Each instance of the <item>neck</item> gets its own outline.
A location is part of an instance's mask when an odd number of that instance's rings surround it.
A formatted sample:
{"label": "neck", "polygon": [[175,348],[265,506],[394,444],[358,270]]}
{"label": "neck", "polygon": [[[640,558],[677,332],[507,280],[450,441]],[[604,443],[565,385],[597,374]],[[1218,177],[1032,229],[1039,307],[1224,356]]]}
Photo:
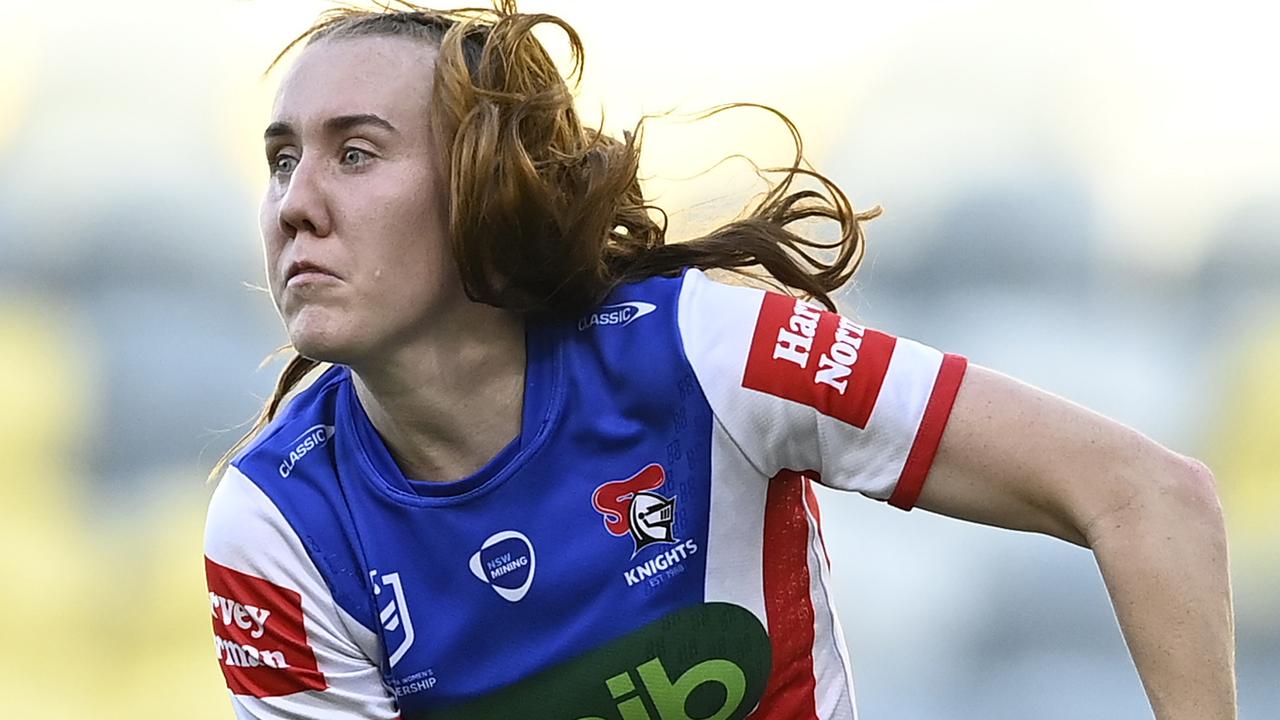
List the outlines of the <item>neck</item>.
{"label": "neck", "polygon": [[351,368],[358,399],[406,478],[448,481],[468,476],[482,467],[520,432],[526,359],[525,354],[524,323],[518,314],[470,301],[449,323],[436,326],[431,334],[401,345],[393,352],[379,355],[376,363],[362,363]]}

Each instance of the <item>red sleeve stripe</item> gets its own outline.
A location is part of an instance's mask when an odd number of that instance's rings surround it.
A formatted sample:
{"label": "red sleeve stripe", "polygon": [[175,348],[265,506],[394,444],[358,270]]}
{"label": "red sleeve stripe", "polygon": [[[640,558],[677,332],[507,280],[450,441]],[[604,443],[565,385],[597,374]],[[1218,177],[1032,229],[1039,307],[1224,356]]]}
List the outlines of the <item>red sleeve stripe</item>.
{"label": "red sleeve stripe", "polygon": [[815,619],[810,587],[808,558],[809,524],[804,502],[805,480],[801,473],[785,469],[770,481],[768,487],[764,523],[763,583],[768,632],[772,648],[772,669],[763,697],[750,718],[786,718],[790,720],[817,720],[813,655]]}
{"label": "red sleeve stripe", "polygon": [[967,367],[967,361],[962,355],[944,354],[932,392],[928,401],[917,433],[894,491],[888,502],[898,508],[910,511],[918,499],[953,407],[956,396]]}

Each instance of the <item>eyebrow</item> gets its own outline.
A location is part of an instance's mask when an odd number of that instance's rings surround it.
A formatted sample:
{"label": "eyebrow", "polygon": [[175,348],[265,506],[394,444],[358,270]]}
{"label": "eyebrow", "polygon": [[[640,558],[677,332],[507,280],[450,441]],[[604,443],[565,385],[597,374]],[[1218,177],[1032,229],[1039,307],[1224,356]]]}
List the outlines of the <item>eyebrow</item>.
{"label": "eyebrow", "polygon": [[[370,125],[396,134],[400,133],[390,122],[375,114],[354,114],[331,117],[324,121],[323,126],[324,132],[331,135],[346,131],[361,125]],[[290,124],[280,121],[270,123],[266,129],[264,135],[264,140],[269,140],[276,137],[296,135],[296,131]]]}

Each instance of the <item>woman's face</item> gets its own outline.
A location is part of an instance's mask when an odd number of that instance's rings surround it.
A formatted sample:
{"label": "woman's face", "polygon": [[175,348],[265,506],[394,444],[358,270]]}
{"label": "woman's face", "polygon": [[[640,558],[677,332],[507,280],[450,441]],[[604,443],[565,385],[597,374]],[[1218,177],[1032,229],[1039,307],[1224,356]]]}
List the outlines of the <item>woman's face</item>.
{"label": "woman's face", "polygon": [[437,148],[428,123],[435,48],[427,43],[399,37],[325,39],[305,49],[279,87],[264,144],[271,177],[259,213],[270,291],[295,349],[316,360],[352,364],[388,353],[428,328],[432,318],[465,299],[448,244],[447,189],[440,176]]}

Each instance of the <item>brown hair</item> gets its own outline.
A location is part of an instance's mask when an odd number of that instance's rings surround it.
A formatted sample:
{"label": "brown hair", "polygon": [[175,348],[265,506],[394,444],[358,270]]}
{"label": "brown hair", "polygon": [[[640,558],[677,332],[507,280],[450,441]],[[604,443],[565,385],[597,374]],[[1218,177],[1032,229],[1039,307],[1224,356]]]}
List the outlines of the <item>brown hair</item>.
{"label": "brown hair", "polygon": [[[268,73],[302,40],[307,46],[327,38],[396,36],[420,39],[438,46],[430,122],[448,172],[450,241],[465,290],[470,299],[519,312],[574,316],[599,303],[618,284],[658,275],[676,275],[685,268],[723,269],[766,280],[836,310],[829,293],[849,282],[862,258],[864,242],[859,222],[879,216],[879,207],[856,213],[842,191],[805,162],[800,134],[789,118],[771,107],[750,103],[723,104],[698,115],[700,120],[735,107],[754,107],[777,115],[791,133],[796,149],[791,167],[756,170],[783,174],[751,211],[702,237],[667,244],[667,215],[662,209],[646,203],[637,175],[644,118],[620,140],[581,125],[568,84],[532,30],[545,22],[559,27],[567,37],[576,75],[581,79],[583,49],[577,32],[562,19],[548,14],[519,14],[514,0],[494,0],[494,9],[429,10],[402,1],[403,10],[339,7],[323,12],[313,25],[287,45],[268,66]],[[283,400],[320,362],[294,353],[252,427],[219,461],[209,476],[213,479],[275,416]],[[786,228],[794,222],[817,218],[838,222],[839,239],[825,241],[803,237]],[[792,181],[801,176],[816,180],[825,191],[791,189]],[[650,209],[663,216],[661,226],[650,215]],[[762,267],[764,278],[751,271]]]}

